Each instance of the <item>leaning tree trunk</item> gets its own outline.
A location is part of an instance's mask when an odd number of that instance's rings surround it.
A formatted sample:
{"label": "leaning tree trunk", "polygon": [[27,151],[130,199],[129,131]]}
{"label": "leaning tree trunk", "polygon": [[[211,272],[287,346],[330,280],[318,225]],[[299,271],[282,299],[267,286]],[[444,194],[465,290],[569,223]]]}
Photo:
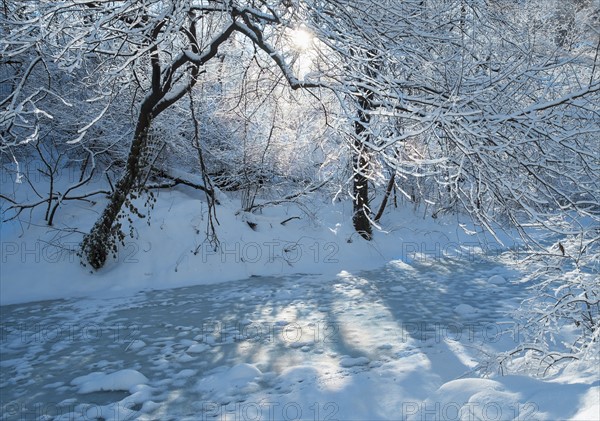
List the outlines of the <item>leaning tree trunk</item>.
{"label": "leaning tree trunk", "polygon": [[388,182],[388,183],[384,196],[379,209],[374,219],[374,220],[377,224],[381,218],[382,217],[387,205],[390,196],[395,186],[395,181],[396,173],[394,172],[391,176]]}
{"label": "leaning tree trunk", "polygon": [[88,235],[84,239],[82,246],[82,253],[89,264],[96,270],[101,268],[105,263],[109,253],[116,250],[116,241],[121,228],[116,222],[123,205],[135,185],[140,172],[140,164],[143,150],[146,144],[151,121],[152,107],[147,102],[140,112],[136,129],[128,157],[124,176],[118,182],[108,204]]}
{"label": "leaning tree trunk", "polygon": [[[196,84],[200,66],[204,64],[217,55],[219,46],[229,38],[236,28],[235,24],[231,24],[217,37],[213,41],[205,53],[200,58],[193,60],[185,54],[178,56],[170,65],[163,69],[161,63],[158,44],[154,45],[150,50],[151,78],[151,91],[142,103],[134,136],[127,161],[125,173],[117,184],[108,204],[88,235],[84,239],[82,245],[82,257],[96,270],[103,267],[110,251],[116,252],[117,240],[124,238],[117,220],[122,207],[132,190],[138,182],[142,161],[142,155],[146,145],[152,120],[186,95]],[[194,55],[199,54],[200,50],[196,36],[196,23],[201,17],[195,16],[190,22],[189,28],[186,32],[191,50]],[[183,71],[189,71],[190,78],[188,82],[175,86],[177,78],[175,76],[179,69],[184,69],[191,61],[192,67]],[[162,20],[155,27],[152,33],[152,39],[156,40],[167,20]]]}

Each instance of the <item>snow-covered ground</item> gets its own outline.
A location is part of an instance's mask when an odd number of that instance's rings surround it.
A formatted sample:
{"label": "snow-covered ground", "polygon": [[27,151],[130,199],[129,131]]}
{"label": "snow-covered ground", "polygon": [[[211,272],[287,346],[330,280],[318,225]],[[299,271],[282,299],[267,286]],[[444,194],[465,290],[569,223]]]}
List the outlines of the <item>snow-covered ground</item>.
{"label": "snow-covered ground", "polygon": [[[39,300],[85,296],[119,297],[146,289],[161,289],[245,279],[252,276],[277,276],[301,273],[335,275],[341,271],[374,269],[396,259],[407,261],[416,258],[436,259],[448,255],[467,260],[475,259],[483,243],[490,239],[479,234],[467,235],[459,226],[457,215],[435,220],[410,207],[394,210],[372,243],[362,240],[353,230],[350,216],[353,205],[348,201],[331,204],[330,200],[318,197],[300,206],[294,203],[265,208],[260,214],[239,213],[239,202],[222,195],[219,201],[217,234],[222,248],[218,252],[206,241],[207,209],[203,193],[189,188],[162,192],[151,214],[150,226],[143,220],[135,220],[134,238],[127,237],[116,258],[111,258],[98,274],[79,264],[78,250],[82,231],[88,231],[103,208],[104,201],[93,206],[68,204],[68,210],[59,210],[54,228],[41,224],[44,209],[37,208],[29,225],[29,214],[22,214],[22,222],[11,221],[2,223],[2,283],[0,287],[0,305]],[[138,207],[143,210],[143,202],[139,200]]]}
{"label": "snow-covered ground", "polygon": [[[236,204],[225,200],[219,210],[219,237],[225,252],[214,252],[204,241],[205,205],[183,189],[160,194],[149,228],[143,221],[136,225],[136,236],[105,269],[96,274],[79,265],[73,252],[78,237],[44,227],[31,227],[25,232],[16,221],[2,224],[2,246],[0,395],[2,419],[205,420],[343,420],[405,419],[518,420],[600,419],[600,374],[590,365],[543,379],[485,369],[495,353],[514,347],[522,336],[509,314],[527,294],[524,285],[515,283],[521,275],[501,263],[497,253],[480,254],[483,236],[465,234],[456,215],[434,220],[411,208],[390,213],[371,244],[354,235],[348,223],[349,203],[324,204],[317,199],[301,208],[293,204],[265,209],[261,215],[236,214]],[[58,227],[91,225],[97,214],[84,207],[69,220],[61,219]],[[57,240],[65,247],[59,254]]]}

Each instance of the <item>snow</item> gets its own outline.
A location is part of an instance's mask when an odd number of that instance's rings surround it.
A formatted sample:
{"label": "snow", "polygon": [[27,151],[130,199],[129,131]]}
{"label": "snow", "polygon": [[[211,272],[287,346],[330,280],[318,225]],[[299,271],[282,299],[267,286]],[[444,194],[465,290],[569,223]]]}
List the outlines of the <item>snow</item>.
{"label": "snow", "polygon": [[78,393],[84,394],[103,391],[128,391],[132,389],[136,386],[148,383],[148,379],[137,370],[127,369],[107,374],[102,372],[93,372],[89,374],[75,378],[71,382],[71,384],[79,387]]}
{"label": "snow", "polygon": [[591,387],[580,399],[579,406],[582,408],[571,418],[574,420],[591,420],[600,419],[600,385],[595,387]]}
{"label": "snow", "polygon": [[466,304],[460,304],[454,308],[454,312],[462,316],[468,317],[473,315],[477,313],[477,309],[470,305]]}
{"label": "snow", "polygon": [[184,369],[175,375],[176,378],[188,378],[193,376],[196,375],[197,371],[198,370],[190,369]]}
{"label": "snow", "polygon": [[359,357],[353,358],[349,357],[345,357],[340,360],[340,366],[346,368],[360,366],[368,365],[370,362],[369,358],[363,357]]}
{"label": "snow", "polygon": [[189,353],[201,353],[205,351],[210,348],[208,345],[202,344],[193,344],[188,348],[186,352]]}
{"label": "snow", "polygon": [[262,375],[261,371],[251,364],[243,363],[230,367],[220,367],[198,381],[195,387],[195,391],[209,395],[211,400],[218,402],[222,404],[227,404],[240,398],[240,396],[249,394],[262,388],[255,382],[260,379]]}
{"label": "snow", "polygon": [[507,282],[505,278],[500,275],[493,275],[493,276],[489,278],[488,282],[491,284],[498,285],[503,285]]}
{"label": "snow", "polygon": [[[351,212],[351,202],[332,203],[318,201],[312,205],[320,218],[313,222],[306,212],[306,206],[287,205],[264,209],[262,214],[252,215],[257,230],[251,229],[246,222],[249,216],[238,212],[239,205],[226,197],[220,197],[218,234],[222,249],[216,252],[207,241],[204,232],[207,223],[204,203],[197,200],[197,191],[187,188],[161,193],[153,211],[151,227],[142,220],[135,225],[136,239],[128,238],[115,259],[111,258],[101,271],[92,273],[91,269],[79,265],[78,250],[80,239],[72,237],[56,242],[56,231],[43,227],[30,227],[27,238],[21,235],[21,225],[14,221],[2,225],[2,265],[3,281],[0,287],[0,305],[33,301],[90,296],[110,298],[127,296],[146,289],[163,289],[240,280],[253,276],[276,276],[300,273],[334,276],[345,271],[373,269],[392,261],[434,261],[446,254],[469,258],[486,238],[464,233],[456,226],[456,216],[437,221],[414,212],[411,208],[396,210],[397,216],[385,226],[385,232],[377,232],[373,242],[367,242],[357,237],[348,218],[342,216]],[[100,202],[91,209],[69,209],[74,215],[61,222],[59,212],[57,225],[72,225],[76,219],[84,231],[91,226],[104,203]],[[281,225],[282,221],[292,216],[300,218]]]}
{"label": "snow", "polygon": [[[34,227],[22,238],[17,224],[2,224],[3,254],[1,293],[2,327],[0,346],[2,419],[70,419],[285,420],[484,419],[581,420],[598,419],[600,380],[593,361],[581,361],[579,368],[544,379],[485,369],[490,357],[515,345],[520,333],[510,313],[528,293],[525,285],[514,282],[520,275],[494,255],[480,254],[480,237],[462,232],[460,223],[472,234],[480,230],[455,216],[433,220],[411,209],[399,209],[382,220],[382,229],[370,244],[357,237],[347,222],[352,203],[313,203],[320,218],[313,222],[294,204],[270,208],[252,217],[257,226],[253,231],[232,201],[222,200],[219,234],[226,253],[212,253],[200,233],[206,224],[198,201],[183,189],[161,194],[150,226],[137,225],[138,234],[103,271],[91,274],[69,253],[56,260],[40,246],[54,234]],[[290,216],[301,217],[281,225]],[[31,235],[39,236],[32,246]]]}
{"label": "snow", "polygon": [[146,344],[144,341],[138,340],[133,340],[128,347],[129,350],[135,351],[140,349],[147,345]]}

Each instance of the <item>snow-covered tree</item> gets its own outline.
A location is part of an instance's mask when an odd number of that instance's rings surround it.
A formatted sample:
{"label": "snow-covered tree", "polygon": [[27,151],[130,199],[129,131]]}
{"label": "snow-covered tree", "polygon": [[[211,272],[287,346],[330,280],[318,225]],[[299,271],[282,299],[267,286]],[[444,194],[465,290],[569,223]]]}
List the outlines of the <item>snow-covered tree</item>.
{"label": "snow-covered tree", "polygon": [[[373,196],[368,186],[387,184],[384,200],[394,186],[413,200],[423,199],[440,210],[464,209],[492,233],[501,221],[521,228],[533,223],[553,229],[552,217],[570,212],[597,220],[598,178],[597,135],[600,82],[598,34],[591,23],[569,25],[561,41],[531,13],[537,2],[465,0],[355,0],[282,0],[190,1],[177,0],[61,2],[16,0],[2,18],[1,58],[11,65],[2,87],[9,86],[0,111],[2,150],[13,150],[38,139],[58,103],[78,109],[84,121],[74,126],[67,142],[90,149],[101,138],[112,139],[101,144],[128,145],[121,175],[107,206],[83,244],[84,257],[95,269],[102,266],[121,231],[118,218],[131,193],[146,181],[152,142],[176,123],[190,119],[189,93],[197,107],[196,120],[206,119],[198,130],[222,130],[229,152],[210,160],[208,167],[215,172],[223,171],[215,164],[237,154],[243,171],[230,177],[254,185],[285,151],[271,140],[287,135],[277,124],[285,113],[280,98],[290,92],[276,81],[279,77],[290,89],[317,88],[332,95],[321,104],[334,114],[351,159],[351,190],[355,229],[367,239],[371,238],[371,222],[382,215],[372,209]],[[303,30],[313,39],[310,63],[302,65],[290,45],[289,33]],[[575,1],[549,11],[556,21],[595,8]],[[119,112],[131,120],[119,119],[120,128],[130,123],[129,144],[120,133],[108,133]],[[218,106],[235,104],[235,116],[218,114]],[[54,81],[65,80],[68,89],[44,82],[45,73]],[[187,135],[168,144],[172,150],[185,143]],[[195,131],[190,122],[177,124],[187,133]],[[244,106],[252,98],[264,104]],[[73,100],[75,86],[79,96]]]}
{"label": "snow-covered tree", "polygon": [[[342,1],[314,2],[315,15],[312,30],[342,59],[346,92],[358,100],[358,114],[348,113],[349,121],[361,124],[353,151],[364,160],[354,167],[360,185],[364,178],[376,182],[385,178],[375,174],[378,159],[395,169],[398,179],[424,185],[423,198],[441,210],[465,210],[474,220],[493,234],[499,227],[516,227],[532,249],[528,261],[536,262],[536,289],[544,294],[528,303],[530,331],[544,334],[535,338],[538,350],[552,362],[563,358],[565,354],[548,352],[548,338],[559,324],[571,323],[578,332],[566,355],[581,357],[598,343],[598,283],[593,281],[597,271],[600,212],[599,148],[600,126],[600,35],[593,24],[597,10],[592,6],[581,8],[574,2],[553,3],[551,8],[541,7],[541,2],[487,2],[478,0],[382,2],[349,2]],[[546,244],[531,237],[533,227],[559,234],[563,243]],[[576,26],[567,16],[588,12],[588,17]],[[540,25],[535,14],[552,19],[551,27]]]}
{"label": "snow-covered tree", "polygon": [[[221,47],[228,41],[238,36],[248,40],[259,50],[265,51],[294,89],[303,86],[294,75],[284,55],[273,47],[283,28],[289,26],[296,9],[292,3],[257,1],[220,1],[198,2],[157,0],[148,2],[128,1],[105,2],[101,1],[34,2],[15,1],[10,14],[5,17],[2,51],[4,57],[29,58],[28,69],[45,60],[55,62],[67,73],[84,68],[93,80],[89,87],[95,94],[94,100],[108,105],[93,119],[77,131],[81,135],[72,142],[81,142],[92,126],[101,120],[121,89],[134,89],[133,100],[137,115],[124,173],[116,184],[109,203],[83,244],[83,256],[95,269],[103,266],[110,249],[116,247],[116,240],[122,236],[118,216],[130,193],[142,180],[144,157],[153,123],[161,114],[186,96],[196,84],[207,63],[215,60]],[[15,133],[15,122],[25,119],[28,114],[35,116],[45,113],[39,106],[39,93],[22,98],[16,88],[10,96],[10,107],[2,111],[2,123],[11,137],[3,136],[3,148],[34,140],[39,132],[34,128],[24,141],[24,133]],[[25,84],[31,72],[25,70],[20,77],[21,85]],[[51,92],[46,88],[36,88],[41,92]]]}

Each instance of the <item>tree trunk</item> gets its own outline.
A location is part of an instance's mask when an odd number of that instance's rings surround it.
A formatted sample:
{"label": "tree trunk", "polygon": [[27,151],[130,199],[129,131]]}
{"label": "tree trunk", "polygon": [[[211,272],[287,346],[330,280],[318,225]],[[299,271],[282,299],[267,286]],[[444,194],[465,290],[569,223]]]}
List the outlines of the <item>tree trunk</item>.
{"label": "tree trunk", "polygon": [[82,246],[82,251],[85,258],[92,267],[97,270],[103,267],[110,251],[115,249],[115,229],[120,229],[115,224],[120,211],[127,198],[134,186],[140,170],[140,162],[143,149],[146,143],[151,122],[152,106],[146,103],[141,109],[134,137],[131,145],[124,176],[118,182],[108,204],[88,235],[84,239]]}
{"label": "tree trunk", "polygon": [[369,205],[369,190],[368,179],[366,175],[370,167],[368,152],[364,142],[369,140],[369,135],[364,133],[368,130],[370,119],[368,112],[370,108],[373,93],[369,91],[362,93],[359,97],[359,105],[358,120],[355,124],[355,132],[357,136],[354,145],[353,170],[354,174],[353,181],[353,194],[354,198],[353,215],[353,224],[356,232],[369,242],[372,238],[372,229],[369,217],[370,208]]}
{"label": "tree trunk", "polygon": [[395,185],[395,179],[396,173],[394,172],[389,179],[385,194],[379,209],[374,219],[375,222],[379,222],[385,210],[390,196]]}
{"label": "tree trunk", "polygon": [[[353,207],[353,224],[356,232],[369,242],[372,238],[372,230],[370,218],[369,187],[368,173],[370,169],[370,161],[368,144],[370,140],[369,127],[371,117],[370,113],[373,109],[373,101],[375,94],[372,90],[367,87],[362,87],[358,89],[358,118],[355,123],[355,131],[356,137],[354,143],[353,172],[354,172],[353,183],[354,206]],[[366,64],[365,73],[371,78],[375,78],[378,67],[376,61],[377,55],[377,51],[367,51],[368,64]]]}
{"label": "tree trunk", "polygon": [[[356,231],[359,234],[366,240],[371,240],[372,236],[372,230],[371,223],[368,216],[369,210],[368,185],[368,180],[363,173],[356,172],[354,176],[353,191],[354,196],[353,217],[353,224]],[[359,167],[364,168],[368,165],[368,161],[362,155],[357,158]]]}

